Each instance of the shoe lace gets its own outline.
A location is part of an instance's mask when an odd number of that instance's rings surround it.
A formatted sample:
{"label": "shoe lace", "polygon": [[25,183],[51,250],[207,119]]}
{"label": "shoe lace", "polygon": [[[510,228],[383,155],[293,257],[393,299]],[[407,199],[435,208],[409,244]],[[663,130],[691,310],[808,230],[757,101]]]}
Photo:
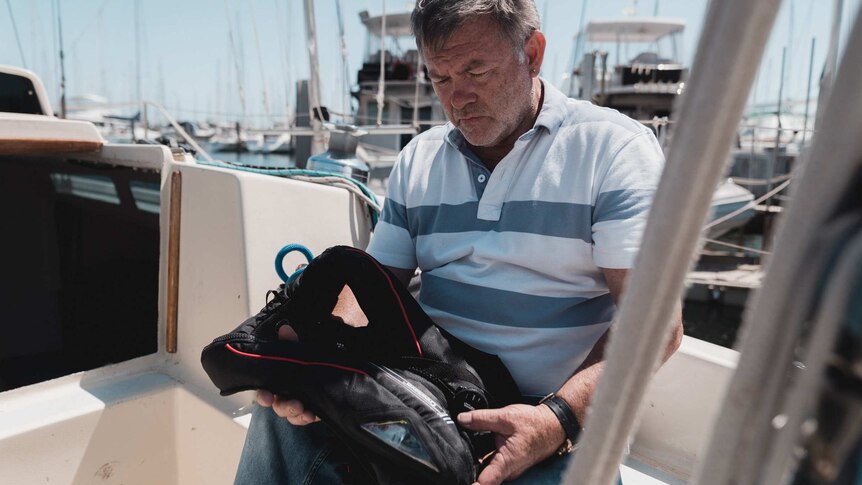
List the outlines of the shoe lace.
{"label": "shoe lace", "polygon": [[287,300],[285,285],[281,284],[278,289],[272,290],[268,290],[266,294],[266,303],[263,309],[258,314],[255,319],[259,320],[264,319],[280,308]]}

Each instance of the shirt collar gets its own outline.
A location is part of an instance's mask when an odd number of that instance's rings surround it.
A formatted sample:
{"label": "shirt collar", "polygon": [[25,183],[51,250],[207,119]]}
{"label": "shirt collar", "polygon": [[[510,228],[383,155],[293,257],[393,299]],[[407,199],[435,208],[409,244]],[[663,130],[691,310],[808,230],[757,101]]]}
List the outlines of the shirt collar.
{"label": "shirt collar", "polygon": [[534,125],[534,129],[538,127],[545,127],[548,131],[552,131],[559,127],[564,122],[567,111],[566,106],[567,96],[554,86],[542,79],[541,79],[544,89],[544,95],[543,104],[538,116]]}

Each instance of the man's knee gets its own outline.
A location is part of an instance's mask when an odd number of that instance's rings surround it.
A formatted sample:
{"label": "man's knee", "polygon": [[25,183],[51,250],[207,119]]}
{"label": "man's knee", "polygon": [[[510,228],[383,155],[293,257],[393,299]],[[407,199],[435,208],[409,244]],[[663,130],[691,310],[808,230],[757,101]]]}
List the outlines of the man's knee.
{"label": "man's knee", "polygon": [[235,485],[264,483],[301,484],[305,483],[326,484],[342,484],[341,472],[345,455],[340,444],[328,428],[320,422],[302,426],[294,426],[276,414],[268,407],[256,406],[252,413],[252,417],[235,480]]}

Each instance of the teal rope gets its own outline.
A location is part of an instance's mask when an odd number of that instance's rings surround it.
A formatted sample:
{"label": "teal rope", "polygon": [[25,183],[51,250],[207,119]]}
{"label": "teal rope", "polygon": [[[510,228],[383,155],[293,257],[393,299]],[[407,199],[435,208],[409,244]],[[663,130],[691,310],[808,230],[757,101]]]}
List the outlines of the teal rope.
{"label": "teal rope", "polygon": [[[254,173],[286,177],[297,176],[320,177],[336,177],[347,181],[358,187],[366,196],[379,205],[376,195],[361,182],[352,178],[339,174],[335,173],[301,169],[276,169],[251,167],[227,162],[215,163],[197,160],[197,164],[221,167],[226,167],[237,170]],[[375,228],[379,219],[379,212],[369,206],[369,211],[371,219],[372,230]]]}
{"label": "teal rope", "polygon": [[302,272],[306,266],[300,267],[289,276],[285,273],[283,266],[284,257],[289,253],[295,251],[301,252],[309,263],[314,259],[312,252],[306,247],[300,244],[289,244],[280,249],[275,258],[275,270],[281,280],[288,284],[292,283]]}

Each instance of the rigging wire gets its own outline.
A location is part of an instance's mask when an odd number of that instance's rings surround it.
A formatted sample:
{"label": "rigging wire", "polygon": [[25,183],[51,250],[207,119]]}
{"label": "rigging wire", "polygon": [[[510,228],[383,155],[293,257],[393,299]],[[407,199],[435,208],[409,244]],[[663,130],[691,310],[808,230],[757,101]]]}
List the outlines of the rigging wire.
{"label": "rigging wire", "polygon": [[6,0],[10,18],[12,25],[17,44],[23,67],[27,70],[27,65],[24,53],[20,39],[10,0]]}
{"label": "rigging wire", "polygon": [[104,0],[97,10],[96,15],[92,17],[90,22],[75,38],[72,42],[69,51],[74,52],[78,44],[93,25],[95,23],[102,18],[104,8],[110,0]]}
{"label": "rigging wire", "polygon": [[706,230],[734,217],[750,209],[755,207],[762,202],[768,199],[784,189],[791,183],[792,179],[788,179],[776,187],[759,198],[750,202],[738,209],[710,222],[703,227],[702,230]]}
{"label": "rigging wire", "polygon": [[771,255],[771,252],[749,247],[738,245],[723,241],[709,238],[704,238],[705,242],[714,244],[733,248],[738,249],[760,255]]}

